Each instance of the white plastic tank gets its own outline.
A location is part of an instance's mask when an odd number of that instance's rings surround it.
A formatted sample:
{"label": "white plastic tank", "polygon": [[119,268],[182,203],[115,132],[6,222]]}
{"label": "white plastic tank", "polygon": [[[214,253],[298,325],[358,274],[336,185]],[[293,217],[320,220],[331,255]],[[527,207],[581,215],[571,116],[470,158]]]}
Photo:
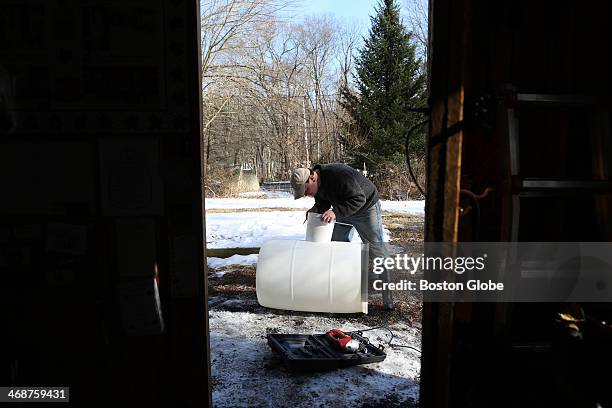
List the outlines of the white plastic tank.
{"label": "white plastic tank", "polygon": [[321,219],[321,214],[310,212],[307,217],[306,241],[317,242],[330,242],[332,237],[335,222],[327,223]]}
{"label": "white plastic tank", "polygon": [[362,254],[362,244],[347,242],[317,242],[290,240],[272,240],[264,243],[259,252],[256,275],[256,291],[259,304],[265,307],[298,311],[345,313],[367,313],[367,269],[362,274],[362,258],[367,266],[367,251]]}

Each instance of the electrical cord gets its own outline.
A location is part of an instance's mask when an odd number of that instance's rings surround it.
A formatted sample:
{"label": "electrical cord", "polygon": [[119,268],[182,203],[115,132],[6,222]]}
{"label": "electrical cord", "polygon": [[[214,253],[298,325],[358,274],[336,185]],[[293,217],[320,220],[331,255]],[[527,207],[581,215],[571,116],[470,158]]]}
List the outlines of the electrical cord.
{"label": "electrical cord", "polygon": [[481,216],[480,203],[478,198],[476,194],[469,190],[465,189],[460,189],[460,194],[463,194],[471,198],[475,208],[473,220],[473,240],[478,242],[478,239],[480,227],[480,220]]}
{"label": "electrical cord", "polygon": [[479,235],[481,220],[481,213],[480,200],[487,196],[491,192],[494,190],[490,187],[486,187],[482,194],[478,195],[471,191],[466,189],[460,189],[460,194],[463,194],[469,197],[472,201],[475,209],[474,213],[474,217],[473,224],[474,222],[473,231],[473,240],[477,242],[479,241]]}
{"label": "electrical cord", "polygon": [[405,142],[405,148],[406,162],[408,167],[409,173],[416,186],[421,194],[426,198],[427,196],[423,189],[418,182],[411,165],[410,158],[409,142],[413,132],[425,124],[429,122],[429,119],[426,119],[412,126],[408,131],[406,135]]}
{"label": "electrical cord", "polygon": [[420,353],[421,353],[421,350],[415,347],[407,345],[396,344],[392,344],[392,341],[395,336],[393,332],[389,327],[385,326],[379,326],[370,328],[364,329],[362,329],[351,332],[344,332],[350,336],[352,333],[356,333],[360,335],[364,332],[369,331],[380,329],[385,329],[389,331],[390,335],[390,337],[387,343],[387,346],[391,348],[408,348],[416,351]]}

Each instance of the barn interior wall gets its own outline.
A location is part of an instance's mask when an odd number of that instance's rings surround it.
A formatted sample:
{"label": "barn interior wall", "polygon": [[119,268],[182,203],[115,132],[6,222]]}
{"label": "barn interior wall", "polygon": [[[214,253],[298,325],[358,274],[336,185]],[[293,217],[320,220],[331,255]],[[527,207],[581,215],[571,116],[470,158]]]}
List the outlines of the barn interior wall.
{"label": "barn interior wall", "polygon": [[[196,1],[171,0],[115,2],[45,1],[14,1],[0,5],[0,74],[2,78],[3,114],[0,121],[0,258],[4,348],[0,376],[2,385],[72,385],[71,401],[78,406],[110,406],[122,401],[135,406],[204,406],[209,398],[206,388],[208,360],[203,251],[203,203],[201,195],[199,61],[199,9]],[[159,302],[155,299],[154,286],[158,286]]]}
{"label": "barn interior wall", "polygon": [[[554,3],[521,1],[505,2],[432,0],[430,4],[430,75],[432,119],[430,137],[428,208],[426,220],[426,240],[465,241],[611,241],[612,196],[608,182],[551,194],[522,194],[521,183],[526,179],[609,181],[612,163],[610,54],[612,50],[610,27],[607,20],[611,14],[610,4],[564,1]],[[562,343],[554,324],[555,315],[567,305],[561,304],[425,304],[424,309],[422,405],[426,407],[466,406],[577,406],[595,395],[606,398],[605,392],[595,386],[587,391],[575,385],[578,377],[561,361],[574,362],[581,349],[565,348],[563,352],[537,354],[537,350]],[[520,151],[520,172],[512,171],[509,109],[515,115]],[[518,94],[556,95],[563,100],[558,103],[521,103]],[[610,316],[609,305],[581,305],[597,317]],[[532,344],[531,352],[517,355],[516,344]],[[593,353],[587,357],[607,362],[610,355]],[[478,218],[475,214],[474,195],[478,196]]]}

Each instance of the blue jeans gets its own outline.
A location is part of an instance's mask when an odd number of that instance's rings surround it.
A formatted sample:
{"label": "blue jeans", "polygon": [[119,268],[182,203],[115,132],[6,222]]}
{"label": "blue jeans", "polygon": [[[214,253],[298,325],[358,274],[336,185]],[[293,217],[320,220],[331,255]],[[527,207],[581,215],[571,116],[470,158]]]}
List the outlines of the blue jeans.
{"label": "blue jeans", "polygon": [[[380,200],[378,202],[363,213],[342,218],[336,220],[339,222],[350,224],[357,230],[363,242],[369,244],[370,272],[373,259],[379,257],[388,257],[389,254],[387,246],[383,239],[383,229]],[[335,224],[331,241],[342,241],[349,242],[350,227]],[[383,301],[385,308],[389,309],[393,308],[393,303],[391,293],[388,289],[383,292]],[[384,282],[390,282],[389,270],[385,270],[381,275],[375,278],[380,279]]]}
{"label": "blue jeans", "polygon": [[[337,219],[338,222],[350,224],[357,230],[364,243],[370,243],[370,259],[377,257],[388,257],[388,252],[387,247],[383,240],[383,230],[380,201],[378,201],[365,212],[361,214],[349,216],[341,219]],[[343,241],[348,242],[351,229],[345,226],[339,225],[335,225],[331,241]]]}

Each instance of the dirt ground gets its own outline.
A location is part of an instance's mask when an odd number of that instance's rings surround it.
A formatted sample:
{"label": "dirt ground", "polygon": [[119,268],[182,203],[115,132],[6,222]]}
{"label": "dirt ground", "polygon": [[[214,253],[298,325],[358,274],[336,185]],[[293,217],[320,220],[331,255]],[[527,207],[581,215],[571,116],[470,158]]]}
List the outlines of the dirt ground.
{"label": "dirt ground", "polygon": [[[379,293],[369,293],[369,314],[306,313],[265,308],[258,305],[255,289],[255,266],[232,266],[217,269],[209,268],[209,299],[213,388],[213,401],[216,407],[313,407],[335,405],[359,407],[418,407],[420,364],[420,353],[410,348],[386,348],[387,357],[383,362],[306,375],[289,372],[266,344],[266,333],[322,333],[332,328],[355,330],[380,326],[389,327],[394,333],[393,343],[407,345],[420,349],[422,303],[407,292],[394,292],[395,310],[386,312],[382,307],[382,298]],[[384,212],[382,221],[391,232],[393,253],[418,253],[423,237],[423,216]],[[390,332],[382,329],[366,333],[373,343],[387,345]],[[394,281],[400,278],[392,275]]]}

